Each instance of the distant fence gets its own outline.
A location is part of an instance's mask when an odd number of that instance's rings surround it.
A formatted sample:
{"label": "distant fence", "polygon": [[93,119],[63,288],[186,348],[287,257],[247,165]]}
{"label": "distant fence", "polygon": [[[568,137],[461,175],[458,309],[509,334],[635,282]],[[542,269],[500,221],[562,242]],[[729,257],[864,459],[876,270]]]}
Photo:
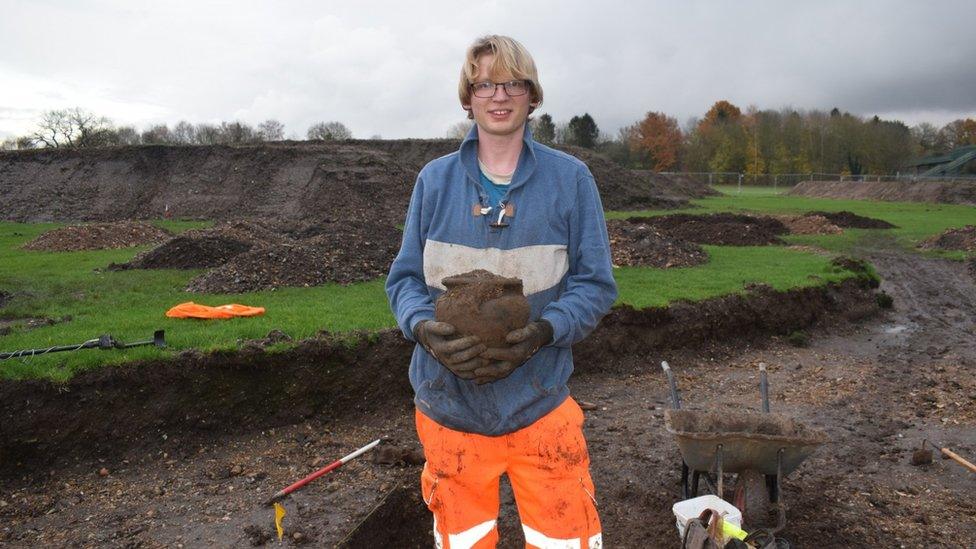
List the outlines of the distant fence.
{"label": "distant fence", "polygon": [[976,182],[976,175],[960,176],[932,176],[928,177],[905,174],[882,175],[876,174],[833,174],[813,172],[798,174],[748,174],[732,172],[660,172],[664,175],[671,175],[687,177],[699,182],[711,185],[762,186],[781,187],[792,187],[803,181],[868,181],[872,182],[891,181],[915,182],[922,181],[965,181]]}

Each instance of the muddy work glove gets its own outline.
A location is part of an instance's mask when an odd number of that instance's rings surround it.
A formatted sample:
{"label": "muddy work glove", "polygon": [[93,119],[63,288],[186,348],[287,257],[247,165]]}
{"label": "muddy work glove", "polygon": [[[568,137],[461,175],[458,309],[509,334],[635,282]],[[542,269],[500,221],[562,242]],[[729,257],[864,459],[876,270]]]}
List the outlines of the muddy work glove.
{"label": "muddy work glove", "polygon": [[473,372],[477,369],[486,365],[487,360],[478,356],[485,351],[486,347],[477,336],[454,337],[456,330],[452,324],[428,320],[422,320],[414,329],[414,335],[418,342],[436,359],[460,378],[470,380],[476,377]]}
{"label": "muddy work glove", "polygon": [[530,358],[542,347],[551,343],[553,336],[553,327],[548,321],[542,320],[540,321],[532,322],[523,328],[514,330],[507,334],[506,341],[512,346],[505,348],[488,348],[480,355],[491,362],[487,365],[474,370],[475,381],[480,384],[496,381],[506,377]]}

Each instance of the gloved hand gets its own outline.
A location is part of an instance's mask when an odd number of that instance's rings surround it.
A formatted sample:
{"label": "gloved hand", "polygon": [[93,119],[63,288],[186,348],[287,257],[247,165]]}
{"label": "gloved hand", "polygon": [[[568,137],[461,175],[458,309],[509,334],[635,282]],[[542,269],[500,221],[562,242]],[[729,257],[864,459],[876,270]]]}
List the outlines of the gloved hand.
{"label": "gloved hand", "polygon": [[480,384],[496,381],[508,376],[514,370],[523,364],[543,346],[549,344],[553,337],[553,329],[549,321],[542,320],[533,322],[522,328],[511,331],[506,336],[506,341],[512,347],[504,348],[487,348],[480,356],[491,361],[488,365],[473,370],[475,381]]}
{"label": "gloved hand", "polygon": [[417,324],[414,330],[414,335],[418,342],[437,360],[459,377],[470,380],[475,378],[474,370],[487,365],[488,361],[478,356],[487,349],[478,336],[471,336],[450,338],[455,334],[455,327],[448,323],[427,320],[423,320]]}

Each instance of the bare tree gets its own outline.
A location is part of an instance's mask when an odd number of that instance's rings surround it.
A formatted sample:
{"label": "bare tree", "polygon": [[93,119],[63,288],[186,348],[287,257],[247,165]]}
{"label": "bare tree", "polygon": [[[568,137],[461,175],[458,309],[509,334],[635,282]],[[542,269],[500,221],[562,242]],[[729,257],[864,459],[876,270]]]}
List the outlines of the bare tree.
{"label": "bare tree", "polygon": [[211,145],[221,142],[221,135],[220,128],[212,124],[200,123],[195,126],[194,137],[194,142],[203,145]]}
{"label": "bare tree", "polygon": [[284,137],[284,126],[280,121],[273,119],[268,119],[258,125],[258,133],[261,140],[268,141],[281,141]]}
{"label": "bare tree", "polygon": [[236,144],[253,142],[258,139],[258,134],[254,129],[245,123],[240,121],[222,122],[220,128],[220,142],[227,143]]}
{"label": "bare tree", "polygon": [[79,147],[98,146],[106,144],[107,132],[111,130],[111,123],[108,119],[76,107],[71,109],[53,110],[43,113],[37,130],[31,136],[35,142],[46,147]]}
{"label": "bare tree", "polygon": [[353,136],[351,132],[343,123],[336,121],[329,122],[320,122],[313,125],[307,130],[307,138],[310,140],[338,140],[349,139]]}
{"label": "bare tree", "polygon": [[449,127],[446,133],[446,137],[450,139],[464,139],[474,125],[474,121],[466,119],[456,123]]}
{"label": "bare tree", "polygon": [[174,139],[167,125],[165,124],[157,124],[142,132],[141,139],[143,144],[169,144],[174,143]]}
{"label": "bare tree", "polygon": [[22,150],[33,149],[37,148],[37,144],[35,140],[30,136],[23,136],[16,138],[15,142],[17,150]]}
{"label": "bare tree", "polygon": [[192,123],[182,120],[175,125],[171,135],[174,141],[181,144],[191,144],[195,142],[196,136],[196,131]]}

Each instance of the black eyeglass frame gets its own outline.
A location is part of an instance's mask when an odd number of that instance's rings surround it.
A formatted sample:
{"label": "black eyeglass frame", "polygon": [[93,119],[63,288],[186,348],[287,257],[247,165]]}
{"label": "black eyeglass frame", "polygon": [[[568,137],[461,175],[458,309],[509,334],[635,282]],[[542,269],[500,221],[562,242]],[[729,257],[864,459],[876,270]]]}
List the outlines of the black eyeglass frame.
{"label": "black eyeglass frame", "polygon": [[[494,96],[498,86],[502,86],[509,97],[516,97],[524,95],[528,93],[531,86],[531,81],[522,79],[522,80],[517,79],[504,82],[481,82],[473,83],[469,85],[473,95],[480,98],[490,98]],[[524,85],[522,93],[512,93],[509,88],[517,83]],[[479,89],[488,90],[487,86],[480,88],[476,86],[483,86],[486,84],[491,84],[490,95],[478,95]]]}

